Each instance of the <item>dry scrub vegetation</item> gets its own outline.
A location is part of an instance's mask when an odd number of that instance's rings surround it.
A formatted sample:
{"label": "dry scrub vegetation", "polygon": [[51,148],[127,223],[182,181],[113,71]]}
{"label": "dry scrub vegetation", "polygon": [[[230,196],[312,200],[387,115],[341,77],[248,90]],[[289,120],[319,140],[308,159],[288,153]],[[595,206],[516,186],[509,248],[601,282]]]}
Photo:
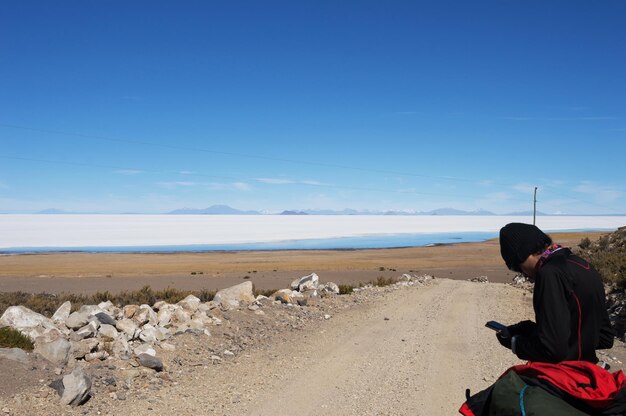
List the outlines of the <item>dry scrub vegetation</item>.
{"label": "dry scrub vegetation", "polygon": [[619,288],[626,288],[626,227],[621,227],[613,233],[601,237],[596,241],[592,241],[588,238],[582,239],[578,246],[578,254],[589,261],[599,271],[606,283],[616,284]]}

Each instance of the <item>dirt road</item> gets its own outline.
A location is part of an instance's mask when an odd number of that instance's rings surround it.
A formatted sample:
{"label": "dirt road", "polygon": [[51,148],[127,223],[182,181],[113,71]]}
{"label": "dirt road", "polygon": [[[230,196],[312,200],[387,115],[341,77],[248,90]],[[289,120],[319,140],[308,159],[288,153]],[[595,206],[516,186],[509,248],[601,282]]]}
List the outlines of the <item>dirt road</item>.
{"label": "dirt road", "polygon": [[463,401],[465,388],[482,389],[506,368],[515,363],[516,359],[496,342],[492,332],[483,326],[485,321],[494,318],[510,322],[514,319],[514,311],[530,312],[530,305],[520,291],[503,285],[482,284],[440,279],[435,285],[424,289],[399,291],[391,294],[383,303],[350,312],[338,317],[323,333],[316,334],[307,345],[284,345],[277,353],[287,365],[297,363],[296,371],[289,372],[271,386],[260,390],[253,404],[233,408],[234,414],[266,415],[286,414],[285,410],[294,405],[298,415],[454,415]]}
{"label": "dirt road", "polygon": [[390,292],[377,299],[336,311],[331,318],[263,345],[218,366],[200,367],[192,373],[178,375],[173,371],[177,383],[147,401],[130,398],[123,402],[112,401],[108,409],[113,415],[120,411],[137,415],[150,414],[297,415],[454,415],[464,400],[465,388],[477,391],[487,386],[508,367],[520,361],[498,344],[492,331],[483,326],[486,321],[494,318],[506,323],[529,317],[531,312],[530,297],[521,290],[502,284],[484,284],[438,278],[431,286],[404,288]]}

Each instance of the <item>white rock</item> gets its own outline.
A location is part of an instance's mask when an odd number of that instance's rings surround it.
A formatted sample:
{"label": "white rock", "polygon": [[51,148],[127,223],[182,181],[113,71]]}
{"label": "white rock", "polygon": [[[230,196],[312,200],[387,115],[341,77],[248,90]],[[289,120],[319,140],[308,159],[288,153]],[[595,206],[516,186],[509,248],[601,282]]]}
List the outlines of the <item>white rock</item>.
{"label": "white rock", "polygon": [[40,355],[49,361],[56,364],[64,364],[68,361],[68,357],[71,345],[70,346],[70,342],[62,338],[60,338],[50,342],[40,343],[36,344],[34,352]]}
{"label": "white rock", "polygon": [[252,282],[247,281],[237,285],[224,289],[218,291],[212,300],[225,309],[229,309],[234,307],[238,307],[241,303],[246,303],[246,304],[254,302],[255,298],[253,292],[253,287]]}
{"label": "white rock", "polygon": [[160,308],[157,314],[157,319],[158,325],[162,326],[166,326],[170,324],[172,319],[172,310],[169,308]]}
{"label": "white rock", "polygon": [[165,307],[168,307],[170,304],[165,301],[157,301],[152,307],[153,310],[158,311]]}
{"label": "white rock", "polygon": [[46,330],[59,332],[52,320],[25,307],[21,306],[12,306],[7,308],[0,318],[0,327],[9,326],[34,339],[39,336]]}
{"label": "white rock", "polygon": [[114,307],[113,303],[110,301],[106,301],[98,304],[98,307],[103,310],[107,312],[111,312],[111,311]]}
{"label": "white rock", "polygon": [[142,354],[146,354],[154,356],[156,356],[156,352],[154,348],[151,345],[147,344],[142,344],[138,346],[137,346],[133,351],[136,356],[138,356]]}
{"label": "white rock", "polygon": [[89,316],[86,311],[80,312],[81,311],[76,311],[71,313],[65,321],[66,326],[71,329],[79,329],[86,325],[88,321]]}
{"label": "white rock", "polygon": [[144,304],[139,306],[139,308],[135,315],[133,316],[133,320],[140,326],[146,323],[157,324],[158,320],[157,319],[157,315],[152,309],[149,305]]}
{"label": "white rock", "polygon": [[96,335],[98,328],[98,324],[96,324],[97,320],[95,321],[91,321],[86,325],[75,332],[76,335],[81,339],[94,337]]}
{"label": "white rock", "polygon": [[174,312],[174,318],[175,322],[182,324],[188,323],[191,319],[191,315],[181,307],[178,307]]}
{"label": "white rock", "polygon": [[102,351],[98,351],[91,353],[89,353],[85,355],[84,360],[90,362],[100,360],[104,360],[109,357],[109,353],[104,350],[100,350]]}
{"label": "white rock", "polygon": [[80,359],[84,358],[87,354],[92,352],[98,347],[99,343],[97,339],[93,338],[90,338],[79,341],[71,341],[70,355],[75,359]]}
{"label": "white rock", "polygon": [[150,343],[154,343],[157,339],[156,330],[152,325],[148,324],[146,324],[143,328],[139,334],[139,340],[140,338],[143,342]]}
{"label": "white rock", "polygon": [[138,333],[139,329],[136,323],[130,319],[125,318],[117,322],[116,328],[123,333],[124,333],[127,340],[131,340],[135,338]]}
{"label": "white rock", "polygon": [[61,404],[76,406],[84,402],[89,396],[91,388],[91,379],[87,376],[82,368],[78,367],[69,374],[63,377],[64,392],[61,398]]}
{"label": "white rock", "polygon": [[339,286],[336,283],[332,282],[328,282],[324,284],[324,289],[319,291],[324,294],[339,294],[340,292]]}
{"label": "white rock", "polygon": [[177,303],[179,305],[185,309],[192,312],[195,312],[198,308],[201,302],[201,300],[195,296],[193,295],[189,295],[184,299]]}
{"label": "white rock", "polygon": [[66,301],[58,308],[51,318],[53,322],[58,323],[64,323],[69,316],[71,311],[71,303],[70,301]]}
{"label": "white rock", "polygon": [[315,272],[310,274],[294,280],[290,285],[291,289],[296,290],[301,292],[307,290],[316,289],[319,284],[319,277]]}
{"label": "white rock", "polygon": [[100,326],[99,331],[99,335],[104,338],[109,338],[107,339],[113,340],[117,338],[118,334],[119,334],[117,330],[114,326],[106,324],[104,324]]}

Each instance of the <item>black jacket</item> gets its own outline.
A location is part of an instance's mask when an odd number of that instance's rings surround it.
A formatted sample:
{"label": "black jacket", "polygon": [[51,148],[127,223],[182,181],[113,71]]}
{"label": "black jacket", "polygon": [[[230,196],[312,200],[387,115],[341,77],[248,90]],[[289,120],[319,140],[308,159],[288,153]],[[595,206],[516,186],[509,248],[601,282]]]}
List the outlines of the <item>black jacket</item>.
{"label": "black jacket", "polygon": [[518,357],[526,360],[553,363],[572,360],[581,360],[596,363],[598,359],[595,353],[596,349],[612,348],[614,334],[610,324],[605,302],[605,295],[601,277],[588,262],[575,255],[568,248],[561,248],[542,261],[536,276],[533,300],[536,324],[515,339],[515,351]]}

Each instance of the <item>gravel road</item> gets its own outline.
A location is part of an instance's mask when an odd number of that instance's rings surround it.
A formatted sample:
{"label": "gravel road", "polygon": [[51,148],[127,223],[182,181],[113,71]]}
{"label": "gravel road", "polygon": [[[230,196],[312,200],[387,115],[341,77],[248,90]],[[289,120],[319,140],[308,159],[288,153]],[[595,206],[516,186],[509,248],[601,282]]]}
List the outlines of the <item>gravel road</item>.
{"label": "gravel road", "polygon": [[508,323],[529,316],[531,309],[529,299],[521,291],[505,285],[474,283],[442,279],[430,287],[392,292],[384,300],[338,315],[332,323],[308,338],[308,342],[292,342],[277,346],[274,352],[278,358],[265,363],[268,367],[281,370],[280,377],[255,392],[255,399],[232,408],[233,414],[254,415],[296,414],[303,415],[455,415],[463,400],[465,389],[469,387],[477,391],[486,387],[508,367],[519,361],[513,355],[498,344],[492,331],[483,326],[486,321],[494,318]]}

